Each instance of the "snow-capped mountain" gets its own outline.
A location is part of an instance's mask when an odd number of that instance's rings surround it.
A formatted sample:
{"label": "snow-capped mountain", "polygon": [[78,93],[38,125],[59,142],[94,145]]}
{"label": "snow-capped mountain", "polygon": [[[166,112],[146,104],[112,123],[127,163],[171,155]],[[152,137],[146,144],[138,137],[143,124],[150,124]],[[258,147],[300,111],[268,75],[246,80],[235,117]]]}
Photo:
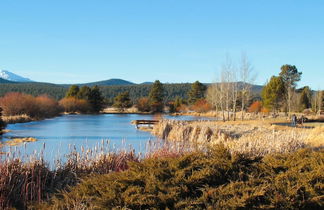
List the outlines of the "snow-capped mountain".
{"label": "snow-capped mountain", "polygon": [[18,82],[33,82],[33,81],[27,78],[25,78],[16,74],[13,73],[6,70],[0,70],[0,78],[11,81]]}

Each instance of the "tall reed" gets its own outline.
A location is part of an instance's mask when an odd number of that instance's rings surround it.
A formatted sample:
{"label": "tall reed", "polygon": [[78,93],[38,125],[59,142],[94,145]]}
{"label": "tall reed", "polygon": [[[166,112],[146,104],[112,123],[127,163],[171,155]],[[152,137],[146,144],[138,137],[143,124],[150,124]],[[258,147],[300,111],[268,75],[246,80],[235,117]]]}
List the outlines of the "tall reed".
{"label": "tall reed", "polygon": [[94,148],[90,149],[81,148],[79,153],[74,145],[72,151],[67,155],[65,160],[57,160],[54,169],[44,159],[44,151],[40,151],[28,156],[22,157],[18,151],[11,151],[5,155],[2,155],[0,161],[0,209],[7,209],[11,208],[26,209],[30,203],[38,203],[47,200],[52,194],[62,190],[67,190],[69,186],[77,185],[81,178],[86,177],[92,174],[106,174],[115,171],[122,171],[128,169],[128,161],[134,161],[138,162],[140,158],[133,150],[128,150],[110,151],[108,146],[109,142],[103,141]]}

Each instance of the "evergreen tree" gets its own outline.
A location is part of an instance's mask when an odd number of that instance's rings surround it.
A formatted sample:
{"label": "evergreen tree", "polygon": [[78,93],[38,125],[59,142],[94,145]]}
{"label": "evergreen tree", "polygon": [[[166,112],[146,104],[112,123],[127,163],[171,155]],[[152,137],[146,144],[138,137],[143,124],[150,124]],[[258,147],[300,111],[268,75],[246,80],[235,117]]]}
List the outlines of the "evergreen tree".
{"label": "evergreen tree", "polygon": [[132,106],[131,100],[129,94],[130,93],[126,91],[126,92],[121,93],[117,96],[114,99],[114,104],[113,106],[122,110],[125,110],[123,109],[128,108]]}
{"label": "evergreen tree", "polygon": [[188,93],[188,100],[190,104],[194,104],[197,101],[204,98],[204,95],[206,90],[206,86],[201,83],[198,81],[196,81],[196,82],[192,84],[191,89]]}
{"label": "evergreen tree", "polygon": [[164,104],[163,106],[164,93],[163,84],[158,80],[156,80],[153,85],[149,94],[149,102],[151,107],[151,111],[154,112],[162,112],[163,110]]}
{"label": "evergreen tree", "polygon": [[291,110],[291,108],[292,95],[294,93],[298,80],[299,82],[302,74],[302,72],[298,72],[296,66],[292,65],[284,65],[281,67],[281,71],[279,75],[281,77],[285,87],[285,91],[286,103],[288,110],[289,114]]}
{"label": "evergreen tree", "polygon": [[307,109],[311,107],[311,103],[312,95],[310,88],[307,86],[305,86],[302,91],[301,93],[300,100],[300,106],[301,110]]}
{"label": "evergreen tree", "polygon": [[88,102],[90,103],[93,112],[99,112],[103,109],[104,99],[102,96],[101,92],[98,86],[97,85],[93,87],[92,87],[91,91],[88,97]]}
{"label": "evergreen tree", "polygon": [[77,97],[77,98],[87,100],[89,99],[89,96],[91,92],[91,88],[87,86],[82,86],[78,92]]}
{"label": "evergreen tree", "polygon": [[69,89],[66,94],[66,97],[77,97],[78,94],[80,89],[79,90],[79,86],[75,85],[72,85]]}
{"label": "evergreen tree", "polygon": [[264,88],[263,87],[262,93],[263,105],[268,108],[270,108],[274,111],[278,110],[280,107],[280,105],[283,100],[285,92],[285,88],[284,83],[281,77],[272,76],[270,80]]}
{"label": "evergreen tree", "polygon": [[2,109],[0,106],[0,136],[2,133],[2,131],[5,127],[6,126],[3,120],[2,119]]}

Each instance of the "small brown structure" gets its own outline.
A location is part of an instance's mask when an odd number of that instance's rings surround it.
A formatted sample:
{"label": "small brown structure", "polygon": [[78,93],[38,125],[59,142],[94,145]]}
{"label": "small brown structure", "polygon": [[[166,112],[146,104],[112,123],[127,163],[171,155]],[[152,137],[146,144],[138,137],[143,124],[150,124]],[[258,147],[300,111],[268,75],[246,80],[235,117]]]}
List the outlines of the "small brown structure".
{"label": "small brown structure", "polygon": [[145,125],[143,126],[147,125],[145,126],[151,126],[159,122],[158,120],[135,120],[131,122],[133,123],[131,124],[135,124],[136,128],[140,127],[138,126],[140,125]]}

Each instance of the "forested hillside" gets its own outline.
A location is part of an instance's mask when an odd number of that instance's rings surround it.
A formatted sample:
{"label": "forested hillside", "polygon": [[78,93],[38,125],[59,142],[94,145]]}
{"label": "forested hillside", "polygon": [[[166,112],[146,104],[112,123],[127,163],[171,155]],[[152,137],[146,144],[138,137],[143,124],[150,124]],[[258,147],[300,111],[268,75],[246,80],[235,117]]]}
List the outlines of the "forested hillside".
{"label": "forested hillside", "polygon": [[32,82],[34,83],[15,83],[1,84],[0,87],[0,96],[4,96],[6,93],[11,92],[19,92],[33,95],[34,96],[43,95],[41,94],[46,94],[55,98],[56,99],[60,99],[64,97],[67,89],[66,87],[58,85],[47,83],[36,83]]}
{"label": "forested hillside", "polygon": [[[6,83],[0,85],[0,96],[4,95],[8,92],[19,92],[29,94],[36,96],[46,94],[55,98],[56,99],[62,99],[68,89],[69,85],[59,85],[47,83]],[[118,85],[100,86],[103,96],[111,100],[115,97],[120,93],[128,91],[130,95],[131,100],[135,101],[140,98],[148,96],[150,90],[153,84],[140,84],[138,85]],[[179,84],[164,84],[165,97],[165,101],[169,101],[177,96],[187,99],[187,94],[191,87],[191,83],[181,83]],[[253,86],[252,90],[256,93],[260,93],[262,86]]]}
{"label": "forested hillside", "polygon": [[[1,84],[0,89],[0,96],[4,95],[8,92],[20,92],[30,94],[36,96],[43,94],[46,94],[53,97],[57,99],[62,99],[65,95],[66,91],[68,90],[68,86],[64,86],[46,83],[15,83],[11,84]],[[150,90],[153,85],[148,85],[118,85],[104,86],[100,86],[102,93],[105,98],[112,99],[122,92],[128,91],[130,95],[130,98],[134,101],[141,97],[148,96]],[[187,97],[187,93],[191,86],[191,83],[186,83],[182,84],[164,84],[165,96],[165,100],[167,101],[174,98],[178,96],[185,98]]]}

